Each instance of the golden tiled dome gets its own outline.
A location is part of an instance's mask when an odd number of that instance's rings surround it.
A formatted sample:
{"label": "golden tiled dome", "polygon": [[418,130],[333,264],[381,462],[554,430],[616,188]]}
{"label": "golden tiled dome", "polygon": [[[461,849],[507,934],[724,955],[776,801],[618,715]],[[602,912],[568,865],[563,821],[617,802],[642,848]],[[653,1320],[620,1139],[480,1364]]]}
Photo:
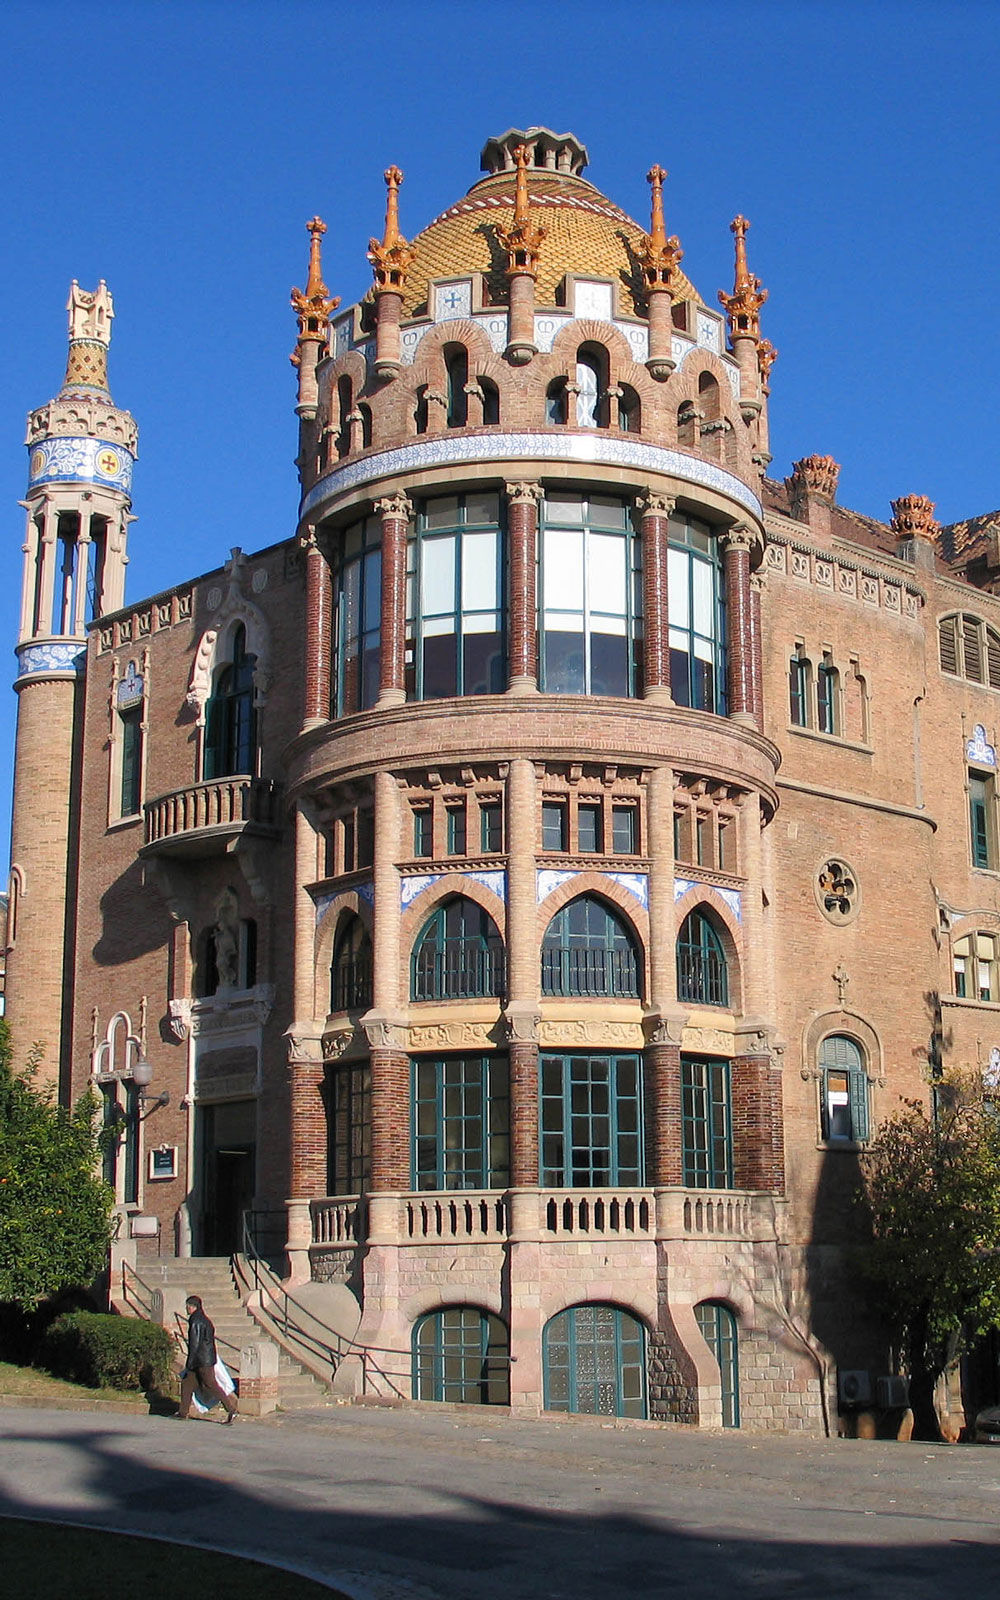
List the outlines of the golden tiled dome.
{"label": "golden tiled dome", "polygon": [[[638,251],[646,231],[584,178],[568,173],[530,168],[527,172],[532,219],[546,229],[537,278],[536,306],[554,306],[557,287],[566,273],[612,279],[617,283],[617,312],[625,316],[645,315]],[[513,219],[515,172],[507,170],[493,173],[476,184],[463,199],[440,215],[411,242],[415,253],[408,275],[403,314],[418,315],[426,310],[429,281],[476,272],[485,274],[490,303],[507,303],[506,252],[499,243],[498,230],[509,228]],[[700,301],[699,294],[680,271],[675,299]]]}

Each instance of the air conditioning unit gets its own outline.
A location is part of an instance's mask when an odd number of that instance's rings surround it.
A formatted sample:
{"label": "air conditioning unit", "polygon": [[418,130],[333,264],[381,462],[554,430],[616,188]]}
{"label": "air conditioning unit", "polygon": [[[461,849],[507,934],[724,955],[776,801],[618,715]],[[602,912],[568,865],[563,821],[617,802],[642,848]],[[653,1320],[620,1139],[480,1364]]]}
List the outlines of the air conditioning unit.
{"label": "air conditioning unit", "polygon": [[901,1376],[880,1376],[877,1380],[877,1392],[878,1404],[881,1409],[903,1409],[909,1405],[909,1379]]}
{"label": "air conditioning unit", "polygon": [[860,1408],[871,1404],[873,1396],[871,1377],[868,1371],[861,1370],[838,1370],[838,1398],[841,1409]]}

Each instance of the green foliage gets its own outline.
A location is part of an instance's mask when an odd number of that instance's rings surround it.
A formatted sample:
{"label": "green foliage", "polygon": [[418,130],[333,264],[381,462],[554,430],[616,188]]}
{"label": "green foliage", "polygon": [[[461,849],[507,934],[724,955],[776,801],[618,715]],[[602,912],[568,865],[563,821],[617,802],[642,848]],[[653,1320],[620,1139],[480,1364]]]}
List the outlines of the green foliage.
{"label": "green foliage", "polygon": [[13,1072],[8,1026],[0,1020],[0,1300],[28,1310],[68,1286],[87,1285],[106,1265],[113,1194],[99,1176],[99,1136],[96,1129],[97,1105],[88,1091],[71,1110],[56,1104],[51,1093],[36,1088],[37,1059],[21,1075]]}
{"label": "green foliage", "polygon": [[53,1374],[90,1387],[110,1386],[120,1389],[163,1387],[170,1375],[173,1351],[173,1343],[166,1329],[152,1322],[107,1314],[81,1311],[68,1313],[56,1319],[47,1330],[41,1347],[40,1362]]}
{"label": "green foliage", "polygon": [[907,1101],[901,1111],[884,1123],[861,1159],[863,1201],[870,1216],[871,1240],[856,1261],[876,1309],[890,1326],[913,1374],[937,1377],[954,1360],[964,1338],[977,1335],[1000,1321],[1000,1123],[976,1086],[953,1079],[938,1086],[936,1118],[919,1103]]}

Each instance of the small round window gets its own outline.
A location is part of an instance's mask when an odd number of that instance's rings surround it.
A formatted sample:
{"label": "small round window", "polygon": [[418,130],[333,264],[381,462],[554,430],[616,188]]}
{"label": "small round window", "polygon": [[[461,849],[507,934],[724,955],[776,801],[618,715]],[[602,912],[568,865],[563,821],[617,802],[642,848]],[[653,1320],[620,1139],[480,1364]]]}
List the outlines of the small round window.
{"label": "small round window", "polygon": [[860,889],[857,876],[852,867],[842,858],[830,858],[821,865],[816,875],[814,886],[817,902],[824,916],[835,924],[843,925],[853,920],[857,916],[860,906]]}

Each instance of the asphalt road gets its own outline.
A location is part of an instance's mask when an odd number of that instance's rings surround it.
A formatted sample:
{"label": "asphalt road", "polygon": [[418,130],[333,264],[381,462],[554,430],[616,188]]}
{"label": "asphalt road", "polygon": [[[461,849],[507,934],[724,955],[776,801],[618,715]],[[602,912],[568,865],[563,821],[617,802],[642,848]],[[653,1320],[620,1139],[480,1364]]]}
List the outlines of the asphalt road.
{"label": "asphalt road", "polygon": [[0,1411],[0,1513],[46,1517],[156,1535],[274,1560],[322,1578],[356,1600],[693,1600],[861,1597],[882,1600],[1000,1597],[1000,1448],[828,1441],[605,1424],[590,1419],[520,1420],[484,1411],[352,1409],[297,1413],[225,1428],[213,1420],[182,1424],[171,1418],[30,1410]]}

